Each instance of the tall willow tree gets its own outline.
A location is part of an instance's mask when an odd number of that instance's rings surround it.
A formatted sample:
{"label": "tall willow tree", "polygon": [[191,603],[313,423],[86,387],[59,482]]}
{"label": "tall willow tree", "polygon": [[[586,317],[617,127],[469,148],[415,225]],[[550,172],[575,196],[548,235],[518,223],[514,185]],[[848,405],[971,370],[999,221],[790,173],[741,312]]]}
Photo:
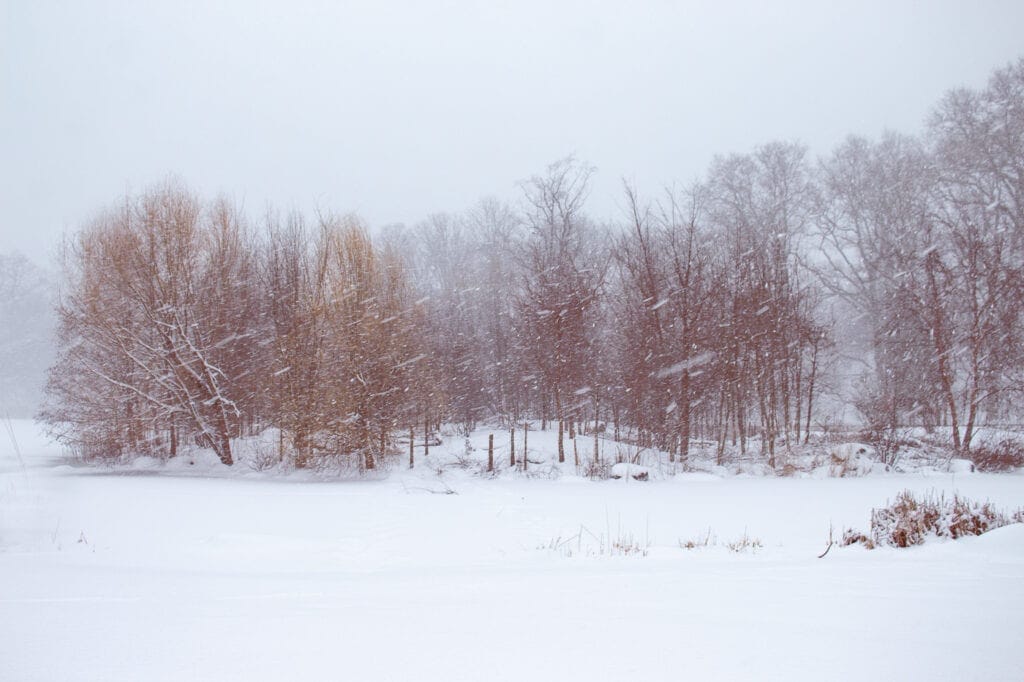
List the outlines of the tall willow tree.
{"label": "tall willow tree", "polygon": [[238,434],[244,408],[256,393],[247,366],[256,350],[255,335],[260,316],[255,291],[255,260],[247,230],[232,207],[222,201],[205,210],[197,198],[171,181],[100,216],[65,247],[65,291],[59,308],[61,351],[50,377],[50,401],[43,415],[57,426],[61,435],[88,454],[117,454],[123,451],[175,453],[182,433],[213,449],[224,464],[232,464],[231,438]]}

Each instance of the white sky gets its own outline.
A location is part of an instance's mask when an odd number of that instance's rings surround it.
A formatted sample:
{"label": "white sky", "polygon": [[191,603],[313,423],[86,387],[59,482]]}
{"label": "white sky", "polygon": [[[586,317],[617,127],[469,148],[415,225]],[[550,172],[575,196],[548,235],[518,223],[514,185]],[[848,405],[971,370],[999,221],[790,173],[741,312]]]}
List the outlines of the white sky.
{"label": "white sky", "polygon": [[597,219],[618,217],[620,178],[630,177],[645,193],[699,176],[715,154],[746,150],[773,139],[802,140],[817,154],[825,153],[850,132],[875,136],[885,128],[917,133],[932,104],[951,86],[982,87],[991,71],[1024,54],[1024,1],[851,2],[441,2],[53,2],[0,0],[0,251],[18,250],[46,264],[60,236],[118,198],[175,172],[201,194],[228,193],[258,215],[269,201],[282,208],[355,210],[373,225],[417,221],[435,211],[460,211],[486,195],[517,199],[516,183],[570,152],[598,167],[589,209]]}

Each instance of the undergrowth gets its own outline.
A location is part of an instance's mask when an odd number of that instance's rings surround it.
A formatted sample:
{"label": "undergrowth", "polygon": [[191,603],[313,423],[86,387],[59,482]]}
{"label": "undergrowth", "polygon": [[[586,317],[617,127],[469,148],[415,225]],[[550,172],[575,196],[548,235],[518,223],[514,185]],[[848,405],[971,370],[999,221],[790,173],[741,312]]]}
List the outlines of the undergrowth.
{"label": "undergrowth", "polygon": [[851,529],[844,532],[841,545],[862,544],[870,549],[881,544],[903,548],[922,544],[930,537],[956,539],[967,536],[976,536],[1005,525],[1024,522],[1024,510],[1020,509],[1008,514],[997,509],[987,501],[980,503],[955,494],[952,498],[932,493],[926,494],[919,499],[909,489],[899,494],[888,506],[872,511],[870,535]]}
{"label": "undergrowth", "polygon": [[971,448],[971,458],[977,470],[984,472],[1001,472],[1010,471],[1024,466],[1024,444],[1016,440],[1005,439],[993,445],[976,445]]}
{"label": "undergrowth", "polygon": [[[755,537],[751,537],[745,530],[743,535],[734,541],[724,543],[724,546],[730,551],[735,553],[754,552],[763,549],[764,545],[760,539]],[[680,548],[688,550],[700,549],[719,545],[718,539],[709,528],[706,534],[683,541],[679,541]]]}

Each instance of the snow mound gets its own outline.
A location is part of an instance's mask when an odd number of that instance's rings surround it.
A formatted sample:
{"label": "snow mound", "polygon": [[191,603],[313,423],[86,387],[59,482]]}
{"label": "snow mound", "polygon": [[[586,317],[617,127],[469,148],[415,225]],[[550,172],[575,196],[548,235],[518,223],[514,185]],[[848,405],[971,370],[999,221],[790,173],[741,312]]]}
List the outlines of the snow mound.
{"label": "snow mound", "polygon": [[129,463],[128,468],[137,471],[151,471],[157,469],[161,466],[161,462],[156,458],[148,456],[140,456],[135,458]]}
{"label": "snow mound", "polygon": [[229,469],[219,459],[212,449],[195,449],[173,458],[167,460],[165,467],[167,471],[183,471],[212,473]]}
{"label": "snow mound", "polygon": [[[689,482],[719,482],[723,480],[724,475],[711,472],[694,471],[696,472],[684,472],[675,475],[677,480]],[[722,466],[723,474],[729,473]]]}
{"label": "snow mound", "polygon": [[233,473],[237,475],[244,473],[239,467],[228,467],[221,462],[213,450],[201,448],[189,449],[174,457],[165,460],[155,457],[143,455],[134,457],[129,461],[113,465],[114,471],[123,472],[152,473],[156,474],[165,473],[174,475],[184,473],[207,475]]}
{"label": "snow mound", "polygon": [[987,551],[1010,554],[1016,557],[1024,557],[1024,523],[1014,523],[987,532],[975,538],[973,543]]}
{"label": "snow mound", "polygon": [[610,477],[614,479],[622,479],[628,477],[638,481],[648,481],[651,477],[651,472],[650,468],[630,463],[617,463],[610,468]]}
{"label": "snow mound", "polygon": [[950,473],[973,473],[976,469],[974,464],[971,460],[955,458],[950,460],[948,467]]}

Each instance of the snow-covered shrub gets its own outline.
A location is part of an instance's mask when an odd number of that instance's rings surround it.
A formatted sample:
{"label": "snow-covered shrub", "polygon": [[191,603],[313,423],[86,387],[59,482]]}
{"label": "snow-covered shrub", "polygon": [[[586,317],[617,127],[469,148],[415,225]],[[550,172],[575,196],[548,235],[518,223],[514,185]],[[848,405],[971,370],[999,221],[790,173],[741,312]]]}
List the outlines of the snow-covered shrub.
{"label": "snow-covered shrub", "polygon": [[778,475],[785,477],[793,477],[800,473],[801,469],[795,464],[791,462],[786,462],[778,471]]}
{"label": "snow-covered shrub", "polygon": [[635,556],[644,557],[648,556],[652,543],[646,532],[642,538],[635,534],[618,529],[617,536],[613,538],[604,534],[596,534],[581,524],[578,533],[567,537],[558,536],[539,548],[554,551],[567,558],[577,556],[610,556]]}
{"label": "snow-covered shrub", "polygon": [[710,527],[705,535],[689,539],[684,541],[680,539],[679,544],[681,548],[690,550],[700,548],[705,548],[713,545],[717,545],[717,538],[713,536]]}
{"label": "snow-covered shrub", "polygon": [[451,452],[451,461],[446,465],[465,470],[480,468],[481,463],[476,456],[476,449],[469,437],[463,439],[463,446],[462,450],[454,449]]}
{"label": "snow-covered shrub", "polygon": [[604,480],[610,478],[611,472],[611,465],[603,461],[596,461],[592,459],[587,459],[584,469],[584,475],[593,480]]}
{"label": "snow-covered shrub", "polygon": [[742,537],[735,541],[727,543],[728,549],[735,553],[740,553],[748,551],[753,552],[763,548],[763,543],[757,538],[751,538],[745,531]]}
{"label": "snow-covered shrub", "polygon": [[990,445],[976,445],[971,450],[971,457],[978,471],[993,472],[1009,471],[1017,468],[1024,467],[1024,443],[1011,439],[1005,439],[996,444]]}
{"label": "snow-covered shrub", "polygon": [[273,448],[261,443],[257,443],[253,447],[251,456],[248,458],[247,463],[252,470],[259,472],[269,470],[281,465],[282,461],[280,455]]}
{"label": "snow-covered shrub", "polygon": [[625,533],[612,540],[608,553],[612,556],[628,556],[633,555],[647,557],[651,544],[648,539],[641,540],[637,537],[630,533]]}
{"label": "snow-covered shrub", "polygon": [[832,447],[828,454],[828,474],[832,477],[845,477],[862,476],[872,472],[876,463],[872,456],[875,450],[872,446],[859,443],[842,443]]}
{"label": "snow-covered shrub", "polygon": [[[874,549],[875,545],[873,540],[859,531],[852,529],[847,529],[844,533],[840,545],[843,546],[848,546],[854,544],[862,544],[868,549]],[[831,544],[831,537],[830,539],[830,546]]]}
{"label": "snow-covered shrub", "polygon": [[894,467],[906,450],[913,448],[919,445],[901,429],[895,428],[884,428],[870,425],[859,433],[860,440],[871,445],[879,461],[888,467]]}
{"label": "snow-covered shrub", "polygon": [[1024,523],[1024,509],[1008,515],[994,508],[989,502],[979,503],[957,495],[947,499],[944,495],[927,494],[918,500],[911,491],[903,491],[889,506],[872,511],[870,538],[856,531],[848,530],[844,533],[843,544],[887,545],[898,547],[907,547],[922,544],[929,537],[957,539],[969,535],[980,535],[990,530],[1013,523]]}
{"label": "snow-covered shrub", "polygon": [[[724,546],[730,551],[734,553],[756,552],[765,546],[760,539],[755,537],[751,537],[745,530],[743,535],[735,541],[726,542]],[[717,536],[713,534],[710,527],[706,534],[684,541],[680,539],[679,544],[680,548],[688,550],[703,549],[711,547],[717,547],[719,544]]]}

